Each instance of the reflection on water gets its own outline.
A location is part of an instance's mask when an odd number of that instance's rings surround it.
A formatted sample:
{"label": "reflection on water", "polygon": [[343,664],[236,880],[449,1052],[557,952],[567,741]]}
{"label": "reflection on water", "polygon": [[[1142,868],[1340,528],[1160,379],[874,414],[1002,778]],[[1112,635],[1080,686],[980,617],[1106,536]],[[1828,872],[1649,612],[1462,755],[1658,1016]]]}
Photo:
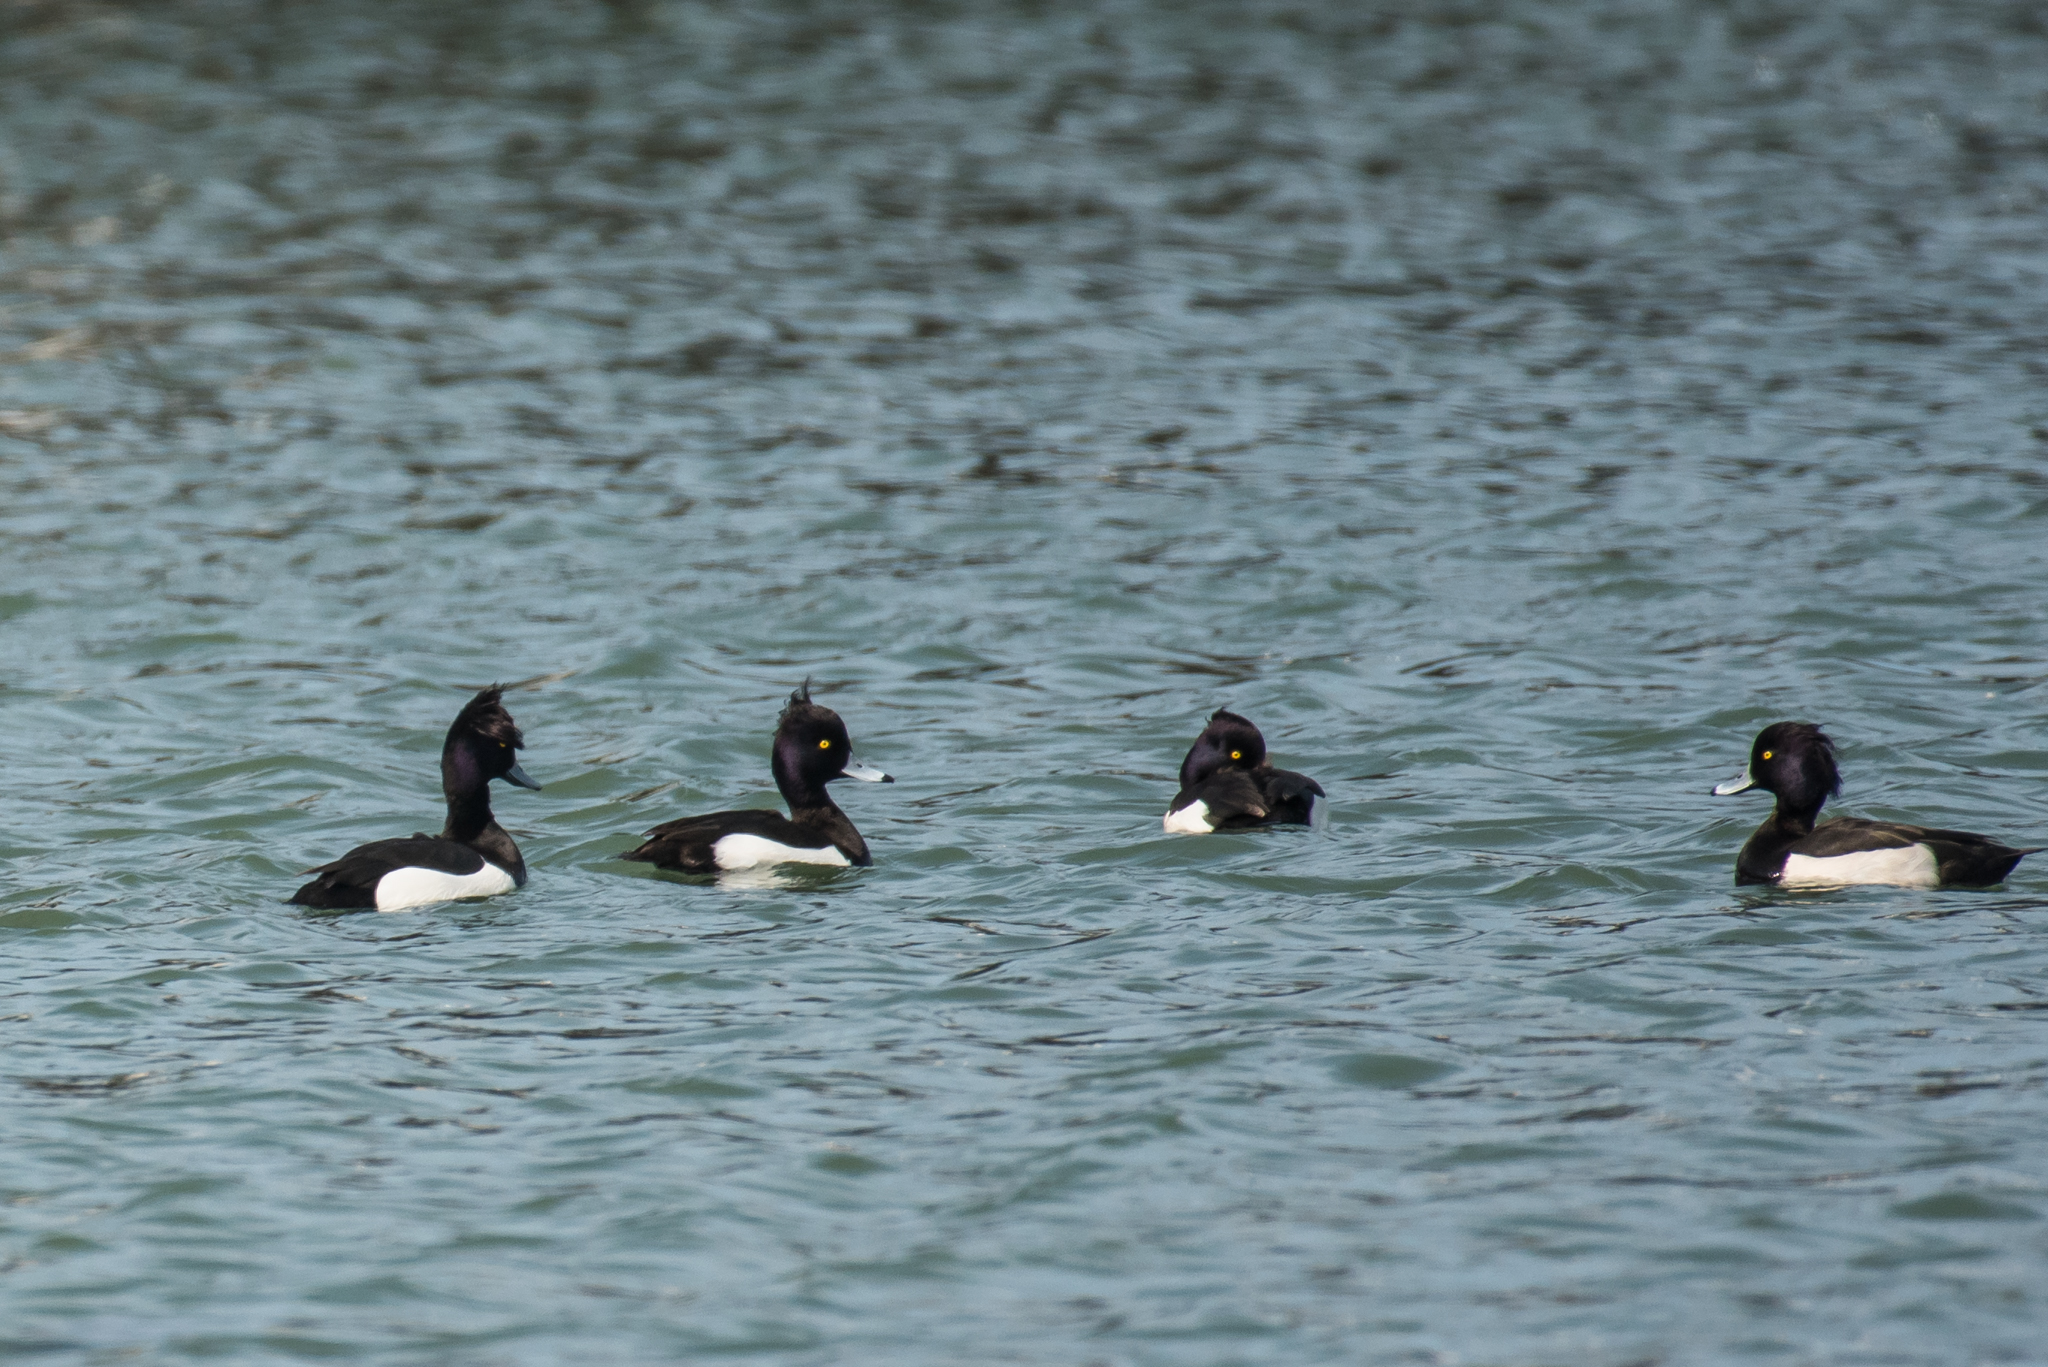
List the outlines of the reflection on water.
{"label": "reflection on water", "polygon": [[[2006,834],[2044,834],[2043,598],[2041,21],[2027,8],[1457,4],[1185,6],[74,4],[0,3],[0,583],[5,1147],[0,1348],[62,1360],[668,1361],[713,1351],[781,1361],[1957,1360],[2037,1351],[2042,871],[1988,893],[1735,891],[1731,863],[1756,816],[1705,798],[1767,720],[1824,720],[1843,746],[1846,810]],[[534,875],[516,895],[401,917],[301,917],[281,901],[322,853],[435,821],[440,730],[460,691],[507,679],[545,792],[507,813]],[[900,787],[856,812],[876,869],[684,882],[616,862],[638,832],[680,812],[768,804],[766,717],[812,671]],[[1334,830],[1170,839],[1157,826],[1189,737],[1223,705],[1256,715],[1277,758],[1330,790]]]}

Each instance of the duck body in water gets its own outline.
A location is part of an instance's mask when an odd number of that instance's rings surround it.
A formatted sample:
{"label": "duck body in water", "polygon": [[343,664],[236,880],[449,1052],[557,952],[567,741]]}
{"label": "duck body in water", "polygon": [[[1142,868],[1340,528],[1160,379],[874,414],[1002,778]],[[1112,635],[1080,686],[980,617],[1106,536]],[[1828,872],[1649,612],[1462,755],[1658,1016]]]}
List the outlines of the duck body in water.
{"label": "duck body in water", "polygon": [[1326,820],[1326,796],[1319,784],[1304,775],[1272,766],[1263,737],[1256,725],[1239,715],[1219,708],[1184,758],[1180,773],[1181,788],[1163,819],[1166,832],[1194,834],[1282,825],[1302,825],[1320,829]]}
{"label": "duck body in water", "polygon": [[826,784],[843,776],[870,782],[894,783],[891,775],[854,759],[849,734],[839,714],[810,700],[808,683],[792,695],[779,717],[770,765],[790,816],[770,810],[735,810],[679,819],[654,828],[640,846],[619,857],[676,872],[702,874],[795,863],[844,867],[873,865],[865,839],[826,792]]}
{"label": "duck body in water", "polygon": [[420,834],[371,842],[309,872],[317,876],[288,899],[293,904],[322,909],[367,909],[394,911],[443,901],[492,896],[524,886],[528,875],[516,843],[493,819],[488,786],[496,777],[535,791],[541,787],[518,766],[516,752],[524,746],[522,734],[501,702],[502,690],[495,686],[482,690],[464,707],[447,732],[441,758],[442,784],[448,810],[444,829],[437,837]]}
{"label": "duck body in water", "polygon": [[1817,816],[1828,798],[1839,792],[1840,778],[1833,742],[1817,725],[1797,721],[1770,724],[1755,738],[1746,772],[1712,789],[1718,797],[1758,788],[1771,793],[1778,799],[1771,814],[1745,843],[1735,864],[1738,885],[1774,884],[1793,888],[1879,884],[1912,887],[1989,886],[2002,882],[2024,856],[2041,847],[2017,849],[1980,834],[1893,822],[1841,817],[1817,824]]}

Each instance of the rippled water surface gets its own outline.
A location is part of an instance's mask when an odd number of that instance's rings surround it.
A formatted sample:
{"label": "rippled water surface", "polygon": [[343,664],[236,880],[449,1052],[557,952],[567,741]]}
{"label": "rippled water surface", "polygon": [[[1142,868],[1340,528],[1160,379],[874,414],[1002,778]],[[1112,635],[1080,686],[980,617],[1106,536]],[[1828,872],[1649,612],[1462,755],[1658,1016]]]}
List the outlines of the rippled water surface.
{"label": "rippled water surface", "polygon": [[[0,868],[0,1358],[36,1362],[1059,1364],[2039,1362],[2048,1279],[2048,863],[1993,891],[1738,892],[1731,862],[1763,801],[1706,797],[1769,719],[1826,721],[1843,747],[1846,809],[2048,841],[2048,232],[2048,28],[2034,4],[1019,4],[0,4]],[[503,680],[544,793],[498,793],[533,875],[515,896],[406,914],[322,916],[284,905],[300,871],[366,839],[437,827],[439,737],[468,689]],[[766,743],[780,699],[808,674],[896,785],[841,793],[878,866],[710,885],[617,861],[645,827],[689,811],[772,802]],[[1332,794],[1332,831],[1167,839],[1158,822],[1201,718],[1228,703]]]}

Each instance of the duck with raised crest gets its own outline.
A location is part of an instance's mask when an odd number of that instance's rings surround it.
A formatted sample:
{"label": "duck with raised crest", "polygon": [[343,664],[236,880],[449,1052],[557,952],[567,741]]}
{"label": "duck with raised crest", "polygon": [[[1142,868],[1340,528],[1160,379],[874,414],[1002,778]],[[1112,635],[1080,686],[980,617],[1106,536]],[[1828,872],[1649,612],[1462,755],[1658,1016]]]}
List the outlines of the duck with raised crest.
{"label": "duck with raised crest", "polygon": [[447,806],[447,820],[441,835],[386,839],[359,846],[337,860],[309,871],[318,876],[295,893],[289,902],[315,908],[397,910],[449,900],[492,896],[524,885],[528,876],[516,843],[493,819],[488,789],[495,777],[534,791],[542,787],[521,770],[515,752],[523,747],[523,737],[501,700],[501,687],[484,688],[463,708],[447,733],[441,756],[442,784]]}
{"label": "duck with raised crest", "polygon": [[712,873],[788,863],[866,867],[874,863],[863,837],[827,793],[826,784],[843,776],[881,784],[895,782],[888,773],[855,760],[846,726],[835,712],[811,701],[809,680],[791,696],[780,716],[772,750],[772,771],[791,816],[771,810],[736,810],[680,819],[654,828],[642,845],[619,857],[683,873]]}
{"label": "duck with raised crest", "polygon": [[1833,741],[1815,724],[1782,721],[1768,726],[1755,738],[1746,772],[1713,788],[1714,795],[1723,796],[1758,788],[1776,796],[1774,811],[1743,846],[1736,863],[1737,883],[1813,887],[1877,884],[1925,888],[1941,886],[1989,886],[2003,881],[2023,857],[2040,848],[2014,849],[1982,835],[1893,822],[1840,817],[1816,825],[1819,809],[1841,788]]}
{"label": "duck with raised crest", "polygon": [[1186,755],[1180,770],[1181,789],[1164,816],[1164,829],[1170,833],[1206,833],[1280,825],[1324,826],[1327,806],[1324,790],[1306,775],[1275,768],[1268,759],[1265,742],[1257,726],[1242,716],[1219,708]]}

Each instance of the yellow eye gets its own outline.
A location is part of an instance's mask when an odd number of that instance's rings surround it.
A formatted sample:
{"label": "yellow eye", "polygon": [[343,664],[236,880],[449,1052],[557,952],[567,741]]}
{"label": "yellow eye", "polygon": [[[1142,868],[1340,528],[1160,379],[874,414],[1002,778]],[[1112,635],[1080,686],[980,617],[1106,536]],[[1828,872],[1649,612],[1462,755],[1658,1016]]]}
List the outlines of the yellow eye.
{"label": "yellow eye", "polygon": [[1241,752],[1234,750],[1230,754],[1230,758],[1235,761],[1241,759]]}
{"label": "yellow eye", "polygon": [[830,749],[832,742],[828,739],[824,739],[820,741],[820,749]]}
{"label": "yellow eye", "polygon": [[1773,758],[1773,751],[1767,750],[1761,753],[1760,758],[1767,761]]}

